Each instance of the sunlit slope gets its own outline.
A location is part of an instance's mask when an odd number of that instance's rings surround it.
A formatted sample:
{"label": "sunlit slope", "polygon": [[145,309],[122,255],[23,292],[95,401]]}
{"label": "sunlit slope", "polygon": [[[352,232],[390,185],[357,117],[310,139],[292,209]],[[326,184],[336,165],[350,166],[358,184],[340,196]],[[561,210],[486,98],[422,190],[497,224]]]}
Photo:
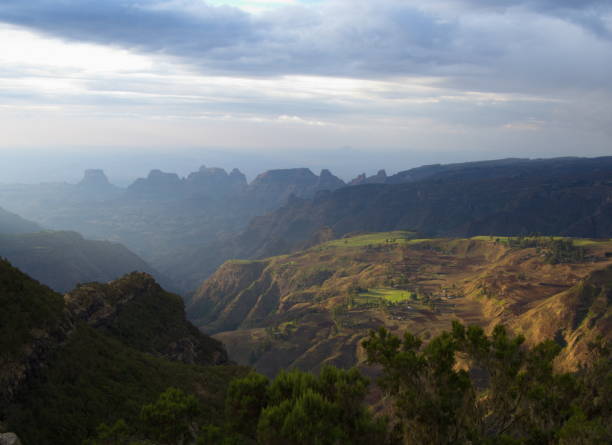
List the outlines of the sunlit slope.
{"label": "sunlit slope", "polygon": [[[586,355],[586,341],[601,333],[610,336],[608,298],[584,298],[583,288],[596,280],[598,295],[612,286],[612,272],[605,272],[612,264],[612,242],[607,240],[568,240],[548,238],[512,238],[478,237],[466,239],[416,239],[408,232],[387,232],[331,241],[294,254],[253,261],[228,261],[201,286],[188,307],[188,314],[197,325],[225,343],[231,356],[240,362],[252,364],[261,371],[272,374],[283,367],[296,366],[306,369],[317,369],[325,362],[347,367],[362,360],[358,344],[370,329],[384,325],[396,333],[408,329],[426,338],[450,326],[452,320],[478,324],[489,328],[498,323],[505,323],[526,334],[529,341],[534,342],[551,337],[568,346],[561,359],[560,366],[571,367]],[[598,314],[590,318],[584,316],[594,311]],[[555,310],[546,310],[547,305],[553,305]]]}

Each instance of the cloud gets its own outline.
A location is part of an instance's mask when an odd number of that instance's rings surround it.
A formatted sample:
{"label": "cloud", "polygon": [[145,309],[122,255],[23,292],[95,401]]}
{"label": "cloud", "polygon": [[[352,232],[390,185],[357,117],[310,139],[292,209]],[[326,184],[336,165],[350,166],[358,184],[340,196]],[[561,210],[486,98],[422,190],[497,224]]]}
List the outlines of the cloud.
{"label": "cloud", "polygon": [[487,10],[509,10],[524,9],[552,16],[580,26],[592,32],[597,36],[608,39],[612,38],[612,29],[610,20],[612,16],[612,0],[497,0],[493,2],[489,0],[457,0],[458,2]]}
{"label": "cloud", "polygon": [[158,0],[67,0],[59,2],[54,0],[34,0],[26,2],[18,0],[4,0],[0,6],[0,21],[33,29],[66,39],[108,45],[114,45],[139,51],[189,55],[195,56],[215,49],[236,45],[243,41],[256,39],[249,15],[236,8],[224,7],[212,7],[203,2],[195,0],[174,0],[170,1]]}
{"label": "cloud", "polygon": [[[257,140],[247,136],[257,124],[266,128],[256,135],[267,144],[285,144],[297,128],[312,139],[297,137],[299,143],[340,145],[365,143],[400,146],[407,143],[460,145],[458,139],[447,135],[473,135],[501,129],[504,135],[529,134],[545,135],[555,131],[582,136],[586,133],[610,135],[612,109],[612,41],[608,38],[610,2],[533,0],[516,1],[442,0],[417,1],[395,0],[260,1],[256,13],[244,9],[244,0],[223,5],[199,0],[3,0],[0,4],[0,22],[11,24],[12,36],[0,29],[1,40],[15,42],[15,46],[0,48],[0,93],[4,115],[18,120],[36,111],[89,119],[119,119],[128,128],[136,119],[155,119],[175,137],[186,138],[185,127],[195,132],[187,141],[212,140],[199,126],[207,127],[218,140],[231,136],[245,144]],[[140,123],[127,132],[135,145],[149,123]],[[274,143],[271,128],[285,128],[285,140]],[[469,136],[463,144],[470,147],[478,136]],[[82,134],[107,134],[107,127],[101,124],[101,131]],[[171,141],[156,130],[159,140]],[[499,134],[487,140],[498,142]]]}
{"label": "cloud", "polygon": [[[313,4],[292,2],[264,13],[254,15],[236,7],[211,5],[199,0],[67,0],[59,2],[52,0],[4,0],[0,6],[0,21],[24,27],[70,41],[87,42],[123,48],[140,53],[165,56],[185,64],[202,73],[235,76],[317,75],[376,79],[409,76],[429,76],[449,80],[452,84],[473,86],[481,78],[486,88],[498,89],[550,85],[550,79],[545,79],[541,56],[565,54],[555,64],[567,74],[555,77],[567,85],[586,73],[597,58],[612,58],[610,43],[592,42],[571,24],[531,12],[520,10],[502,14],[498,7],[514,8],[521,5],[532,10],[569,10],[588,21],[591,11],[611,3],[591,1],[581,2],[537,0],[517,2],[502,1],[494,8],[486,7],[490,2],[467,0],[476,10],[455,11],[444,7],[444,2],[407,2],[399,0],[334,0]],[[523,66],[525,73],[515,73],[510,80],[507,75],[509,61]],[[578,38],[584,46],[578,47],[570,39]],[[572,57],[580,58],[581,64],[572,63]]]}

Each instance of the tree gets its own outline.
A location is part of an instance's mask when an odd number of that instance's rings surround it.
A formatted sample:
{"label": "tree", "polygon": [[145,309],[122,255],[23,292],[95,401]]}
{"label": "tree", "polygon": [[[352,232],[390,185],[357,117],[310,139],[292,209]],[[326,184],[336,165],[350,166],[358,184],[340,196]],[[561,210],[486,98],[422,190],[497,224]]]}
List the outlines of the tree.
{"label": "tree", "polygon": [[230,384],[226,398],[225,407],[225,412],[228,430],[245,436],[254,439],[256,436],[257,423],[261,412],[267,404],[269,380],[263,375],[253,372],[243,378],[233,380]]}
{"label": "tree", "polygon": [[[407,332],[402,340],[382,328],[376,332],[372,332],[364,344],[370,363],[382,365],[382,374],[378,384],[394,399],[398,424],[406,444],[428,443],[433,444],[484,444],[513,443],[536,444],[556,443],[562,430],[567,437],[577,431],[585,431],[597,414],[581,418],[579,406],[581,388],[580,377],[570,374],[554,374],[553,361],[561,348],[551,340],[527,349],[521,336],[511,337],[503,326],[496,327],[488,337],[480,327],[472,326],[467,328],[455,321],[451,332],[444,332],[426,345],[417,337]],[[573,423],[566,424],[573,417]]]}
{"label": "tree", "polygon": [[182,390],[175,388],[169,388],[161,394],[155,403],[144,405],[141,410],[140,418],[145,434],[151,439],[158,442],[166,444],[181,444],[194,439],[197,434],[197,427],[195,421],[199,413],[199,408],[197,399],[192,395],[185,394]]}

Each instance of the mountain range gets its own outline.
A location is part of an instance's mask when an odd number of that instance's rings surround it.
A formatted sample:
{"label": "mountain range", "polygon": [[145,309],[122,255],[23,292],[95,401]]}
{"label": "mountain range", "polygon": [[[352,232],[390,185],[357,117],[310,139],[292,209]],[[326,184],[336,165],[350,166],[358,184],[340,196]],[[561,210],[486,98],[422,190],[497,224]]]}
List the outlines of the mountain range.
{"label": "mountain range", "polygon": [[520,235],[535,234],[592,237],[608,237],[612,235],[612,157],[594,159],[580,158],[563,158],[544,160],[512,159],[441,166],[427,166],[392,175],[385,184],[367,184],[342,188],[329,192],[321,192],[311,199],[293,197],[287,204],[268,214],[254,218],[242,232],[232,237],[189,250],[165,271],[185,288],[193,287],[227,259],[255,259],[297,251],[321,241],[338,238],[350,233],[401,230],[415,231],[424,236],[466,237],[480,235]]}

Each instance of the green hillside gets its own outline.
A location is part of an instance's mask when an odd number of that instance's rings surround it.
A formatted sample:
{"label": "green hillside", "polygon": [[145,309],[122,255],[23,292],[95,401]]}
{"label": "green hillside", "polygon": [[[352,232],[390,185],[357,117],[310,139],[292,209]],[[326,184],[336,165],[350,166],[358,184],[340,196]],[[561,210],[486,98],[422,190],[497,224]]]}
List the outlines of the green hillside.
{"label": "green hillside", "polygon": [[203,408],[199,415],[208,423],[219,422],[222,415],[225,391],[231,378],[245,374],[245,369],[229,363],[222,344],[201,333],[186,321],[182,302],[178,296],[165,292],[148,274],[134,273],[106,285],[91,283],[82,286],[64,298],[21,272],[4,259],[0,263],[0,418],[0,428],[16,432],[26,445],[79,444],[86,438],[96,435],[96,429],[102,422],[113,423],[120,419],[135,421],[143,404],[152,403],[167,387],[175,387],[197,396]]}
{"label": "green hillside", "polygon": [[[250,364],[265,374],[274,375],[281,369],[291,367],[315,371],[326,363],[344,367],[362,363],[364,357],[359,344],[369,330],[384,326],[397,334],[407,331],[429,338],[449,328],[453,319],[491,329],[498,323],[504,323],[525,334],[531,345],[553,337],[568,344],[558,361],[560,368],[573,369],[586,358],[588,342],[600,334],[610,337],[608,301],[582,297],[566,298],[565,294],[583,295],[581,288],[596,271],[612,268],[612,241],[539,237],[484,237],[449,239],[412,239],[413,235],[405,232],[389,232],[374,234],[364,234],[324,243],[303,251],[256,261],[229,261],[201,286],[188,305],[188,314],[195,324],[225,343],[231,356],[243,364]],[[583,326],[579,323],[589,311],[597,311],[597,320]],[[598,287],[600,293],[612,285],[612,279]],[[548,315],[544,321],[540,313]]]}

